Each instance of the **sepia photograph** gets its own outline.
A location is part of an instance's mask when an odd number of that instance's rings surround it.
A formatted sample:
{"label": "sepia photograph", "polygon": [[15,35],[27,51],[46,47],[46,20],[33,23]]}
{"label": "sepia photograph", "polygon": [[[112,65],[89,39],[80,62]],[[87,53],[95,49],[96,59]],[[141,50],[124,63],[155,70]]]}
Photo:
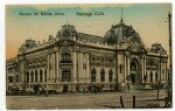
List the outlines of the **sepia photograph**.
{"label": "sepia photograph", "polygon": [[37,4],[5,5],[5,29],[6,61],[5,65],[6,75],[6,108],[9,110],[38,110],[71,109],[110,109],[157,108],[172,108],[172,22],[172,3],[162,3],[122,4],[109,4]]}

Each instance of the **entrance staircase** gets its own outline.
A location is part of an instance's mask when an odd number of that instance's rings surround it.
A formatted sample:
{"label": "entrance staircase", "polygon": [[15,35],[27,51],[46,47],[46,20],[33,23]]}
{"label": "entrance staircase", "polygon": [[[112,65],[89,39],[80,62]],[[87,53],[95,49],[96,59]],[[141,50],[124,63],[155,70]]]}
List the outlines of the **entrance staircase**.
{"label": "entrance staircase", "polygon": [[140,85],[130,84],[128,86],[128,90],[132,91],[137,90],[143,89],[141,88],[144,86]]}

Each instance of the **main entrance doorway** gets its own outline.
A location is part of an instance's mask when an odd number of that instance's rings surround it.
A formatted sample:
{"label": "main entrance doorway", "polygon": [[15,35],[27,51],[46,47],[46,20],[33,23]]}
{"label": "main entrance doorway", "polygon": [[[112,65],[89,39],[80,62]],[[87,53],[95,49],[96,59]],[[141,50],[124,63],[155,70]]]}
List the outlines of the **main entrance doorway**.
{"label": "main entrance doorway", "polygon": [[131,80],[132,84],[135,84],[136,80],[136,75],[135,74],[131,74]]}
{"label": "main entrance doorway", "polygon": [[63,93],[69,92],[68,91],[68,87],[69,86],[65,85],[63,87]]}
{"label": "main entrance doorway", "polygon": [[62,82],[71,82],[71,69],[67,68],[69,69],[63,69],[62,72]]}
{"label": "main entrance doorway", "polygon": [[137,59],[135,58],[134,57],[131,61],[130,66],[130,72],[131,70],[130,75],[130,80],[133,85],[141,83],[139,82],[140,80],[140,76],[139,71],[140,73],[139,68],[139,63]]}

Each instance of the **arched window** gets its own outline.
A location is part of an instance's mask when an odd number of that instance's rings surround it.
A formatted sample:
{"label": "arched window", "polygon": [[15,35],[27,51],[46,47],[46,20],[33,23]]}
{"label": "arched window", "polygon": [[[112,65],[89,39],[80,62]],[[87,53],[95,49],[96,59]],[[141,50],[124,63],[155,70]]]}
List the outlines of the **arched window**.
{"label": "arched window", "polygon": [[103,64],[104,60],[104,57],[101,57],[101,61]]}
{"label": "arched window", "polygon": [[27,70],[26,80],[27,78],[26,82],[29,83],[29,72]]}
{"label": "arched window", "polygon": [[131,61],[130,66],[130,70],[135,71],[138,69],[138,60],[136,58],[132,58]]}
{"label": "arched window", "polygon": [[47,70],[45,68],[45,82],[47,82]]}
{"label": "arched window", "polygon": [[96,69],[92,69],[91,72],[91,82],[96,82]]}
{"label": "arched window", "polygon": [[38,79],[37,69],[36,71],[35,69],[35,83],[37,83]]}
{"label": "arched window", "polygon": [[19,76],[17,74],[15,77],[15,82],[19,82]]}
{"label": "arched window", "polygon": [[96,60],[95,56],[92,56],[92,61],[95,61]]}
{"label": "arched window", "polygon": [[13,83],[13,78],[14,80],[13,76],[8,77],[9,79],[9,83]]}
{"label": "arched window", "polygon": [[42,84],[43,80],[43,73],[41,69],[40,71],[40,81]]}
{"label": "arched window", "polygon": [[35,82],[34,81],[34,72],[32,70],[31,75],[31,83]]}
{"label": "arched window", "polygon": [[100,77],[101,82],[104,82],[105,80],[105,70],[103,69],[102,68],[100,73],[101,75],[101,79]]}
{"label": "arched window", "polygon": [[96,59],[97,59],[97,62],[100,58],[98,55]]}
{"label": "arched window", "polygon": [[136,70],[136,63],[135,62],[131,62],[130,69],[132,70]]}
{"label": "arched window", "polygon": [[147,70],[146,73],[144,76],[144,80],[146,83],[148,75],[147,74]]}
{"label": "arched window", "polygon": [[83,54],[83,68],[86,69],[86,56],[87,55]]}
{"label": "arched window", "polygon": [[113,72],[111,68],[109,71],[109,82],[112,82],[113,78]]}
{"label": "arched window", "polygon": [[71,53],[68,51],[64,51],[66,52],[63,52],[61,56],[62,60],[62,62],[71,62]]}
{"label": "arched window", "polygon": [[151,70],[150,75],[150,82],[153,82],[153,74]]}
{"label": "arched window", "polygon": [[158,82],[158,73],[156,71],[155,76],[155,81]]}

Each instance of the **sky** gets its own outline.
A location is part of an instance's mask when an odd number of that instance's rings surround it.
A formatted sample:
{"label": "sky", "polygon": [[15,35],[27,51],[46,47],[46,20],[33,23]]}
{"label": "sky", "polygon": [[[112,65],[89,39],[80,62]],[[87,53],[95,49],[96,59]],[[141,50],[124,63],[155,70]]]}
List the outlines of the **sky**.
{"label": "sky", "polygon": [[[92,4],[85,4],[87,5],[78,4],[64,5],[66,4],[58,5],[51,5],[53,4],[47,5],[6,5],[5,20],[6,26],[5,30],[6,38],[6,57],[7,59],[15,57],[17,55],[19,47],[25,42],[25,40],[30,38],[39,41],[48,40],[49,35],[53,35],[55,37],[57,32],[61,29],[61,26],[68,23],[74,25],[77,31],[90,34],[97,35],[104,37],[105,33],[110,29],[112,25],[118,24],[122,16],[126,25],[131,25],[140,35],[142,40],[147,48],[150,48],[152,43],[161,43],[164,48],[169,51],[168,41],[169,39],[168,28],[168,24],[167,19],[169,11],[171,12],[172,8],[171,4],[162,4]],[[93,16],[82,16],[75,14],[80,12],[83,13],[93,13]],[[53,15],[45,16],[41,15],[41,11],[42,12],[52,13]],[[103,15],[94,15],[95,12],[101,13]],[[65,14],[63,15],[54,15],[56,13]],[[19,15],[26,13],[30,14],[32,15]],[[121,9],[123,10],[123,14],[121,14]],[[38,15],[34,15],[34,13],[38,13]]]}

